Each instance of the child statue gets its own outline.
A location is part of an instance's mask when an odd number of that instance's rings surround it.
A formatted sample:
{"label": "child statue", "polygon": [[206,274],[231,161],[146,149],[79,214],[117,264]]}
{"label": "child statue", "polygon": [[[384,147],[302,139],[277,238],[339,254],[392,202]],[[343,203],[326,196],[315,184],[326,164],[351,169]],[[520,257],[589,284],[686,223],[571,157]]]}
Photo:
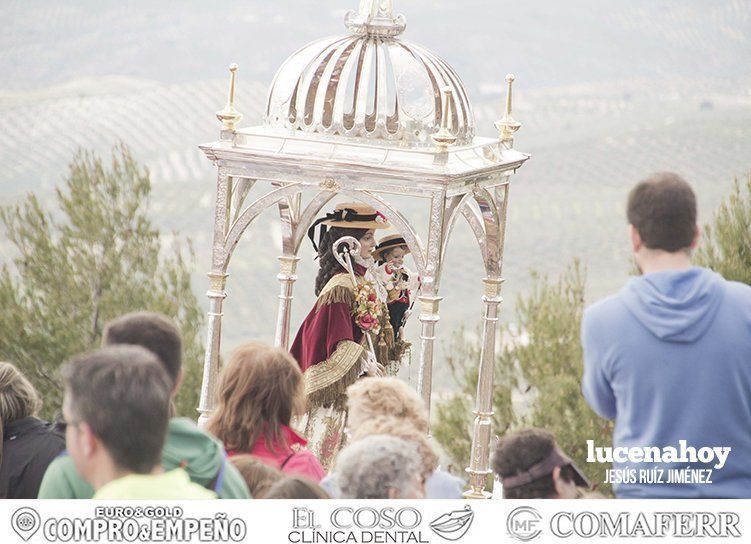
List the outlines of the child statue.
{"label": "child statue", "polygon": [[[419,287],[419,279],[416,273],[409,270],[404,263],[404,258],[410,251],[404,239],[401,235],[396,234],[387,236],[381,239],[373,254],[378,264],[377,274],[381,283],[385,286],[387,294],[386,298],[390,323],[396,339],[404,344],[403,336],[404,326],[408,318],[413,301],[413,294]],[[403,345],[401,350],[394,354],[394,359],[398,359],[407,346]]]}

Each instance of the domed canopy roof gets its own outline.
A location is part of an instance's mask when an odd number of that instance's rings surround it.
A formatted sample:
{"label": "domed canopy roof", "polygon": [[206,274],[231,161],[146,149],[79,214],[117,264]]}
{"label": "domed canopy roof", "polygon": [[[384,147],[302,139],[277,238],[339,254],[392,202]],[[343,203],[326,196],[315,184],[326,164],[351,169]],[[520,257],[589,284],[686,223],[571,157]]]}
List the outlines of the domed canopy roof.
{"label": "domed canopy roof", "polygon": [[457,138],[457,145],[471,144],[475,131],[473,114],[464,86],[455,71],[444,61],[423,48],[400,40],[399,36],[405,27],[404,17],[393,15],[390,0],[361,0],[359,12],[347,12],[345,23],[350,31],[348,36],[318,40],[303,47],[286,60],[279,69],[269,89],[265,120],[267,126],[361,139],[375,143],[392,143],[417,147],[434,145],[430,136],[439,130],[443,104],[442,89],[450,89],[450,130]]}

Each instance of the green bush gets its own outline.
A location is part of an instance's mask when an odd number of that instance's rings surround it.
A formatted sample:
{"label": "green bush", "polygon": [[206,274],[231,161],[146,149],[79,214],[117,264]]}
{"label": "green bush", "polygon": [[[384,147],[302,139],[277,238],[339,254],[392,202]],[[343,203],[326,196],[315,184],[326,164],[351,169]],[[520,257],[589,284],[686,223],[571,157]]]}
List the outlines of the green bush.
{"label": "green bush", "polygon": [[44,209],[35,195],[29,194],[22,202],[0,208],[0,216],[14,249],[13,263],[3,263],[0,274],[0,358],[14,363],[30,378],[44,399],[43,416],[50,417],[60,410],[62,393],[57,372],[59,365],[71,356],[100,346],[103,325],[109,320],[126,312],[144,309],[161,312],[175,319],[182,331],[184,342],[185,381],[176,403],[178,413],[194,416],[200,390],[202,347],[198,336],[204,319],[191,288],[189,265],[194,256],[188,240],[186,257],[178,242],[168,243],[147,217],[151,185],[148,172],[137,164],[126,147],[121,145],[114,149],[109,166],[91,152],[78,151],[70,165],[67,180],[54,191],[59,209],[51,212]]}
{"label": "green bush", "polygon": [[751,172],[742,184],[738,178],[734,178],[733,189],[731,193],[714,214],[712,223],[704,226],[702,235],[695,259],[696,264],[713,269],[727,279],[741,282],[751,285]]}
{"label": "green bush", "polygon": [[[453,334],[449,344],[445,350],[447,363],[452,375],[452,380],[459,389],[445,400],[437,403],[431,432],[449,458],[451,463],[448,468],[457,473],[461,473],[469,464],[474,416],[472,415],[475,405],[481,345],[478,337],[462,329]],[[494,372],[493,406],[494,406],[493,427],[496,431],[507,429],[513,420],[511,401],[512,390],[516,383],[516,375],[508,370],[514,367],[510,362],[509,351],[504,350],[496,360]]]}
{"label": "green bush", "polygon": [[[542,427],[554,433],[560,446],[568,453],[594,483],[599,483],[598,490],[607,494],[611,489],[603,483],[606,465],[586,463],[586,440],[594,440],[599,444],[611,444],[612,424],[596,415],[589,407],[581,394],[582,352],[580,341],[580,328],[584,305],[585,274],[577,260],[553,283],[546,277],[536,276],[532,292],[517,299],[516,327],[505,326],[501,331],[505,342],[496,360],[494,387],[494,430],[500,436],[510,429],[531,426]],[[467,466],[473,416],[470,411],[474,401],[479,357],[479,342],[461,333],[453,338],[448,357],[459,391],[437,406],[434,435],[456,466]]]}

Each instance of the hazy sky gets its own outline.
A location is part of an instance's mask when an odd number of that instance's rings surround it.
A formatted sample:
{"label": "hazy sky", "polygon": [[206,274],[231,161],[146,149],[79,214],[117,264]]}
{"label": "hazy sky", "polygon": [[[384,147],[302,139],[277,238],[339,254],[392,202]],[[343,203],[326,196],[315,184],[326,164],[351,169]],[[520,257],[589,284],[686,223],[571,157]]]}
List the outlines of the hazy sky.
{"label": "hazy sky", "polygon": [[[548,87],[640,77],[660,79],[669,76],[725,80],[748,76],[751,63],[751,4],[745,0],[539,0],[535,1],[501,0],[394,0],[395,12],[405,14],[408,26],[404,38],[436,50],[457,68],[471,90],[478,90],[512,70],[518,74],[521,87]],[[176,83],[216,78],[229,62],[238,62],[246,77],[268,81],[282,60],[303,44],[320,37],[346,33],[342,20],[345,10],[357,8],[357,0],[278,0],[168,1],[136,0],[119,3],[111,0],[4,0],[0,5],[0,20],[4,21],[0,42],[0,88],[28,88],[83,77],[118,74]]]}

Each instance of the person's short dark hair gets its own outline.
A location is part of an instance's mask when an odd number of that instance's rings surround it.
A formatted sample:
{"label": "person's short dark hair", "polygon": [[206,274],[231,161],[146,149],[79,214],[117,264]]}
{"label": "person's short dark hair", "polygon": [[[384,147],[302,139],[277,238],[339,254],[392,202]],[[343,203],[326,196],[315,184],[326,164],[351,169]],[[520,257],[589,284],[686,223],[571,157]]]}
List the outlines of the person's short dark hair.
{"label": "person's short dark hair", "polygon": [[662,172],[653,175],[637,184],[628,195],[627,216],[629,223],[635,227],[647,248],[664,250],[671,253],[689,248],[694,238],[697,218],[697,208],[696,197],[690,185],[676,173]]}
{"label": "person's short dark hair", "polygon": [[[556,446],[554,435],[544,429],[528,428],[506,434],[500,440],[492,460],[493,470],[501,478],[511,477],[523,473],[549,456]],[[503,490],[504,498],[513,499],[521,499],[544,498],[556,495],[556,491],[551,472],[538,478],[526,484]],[[561,467],[560,475],[562,479],[568,482],[574,481],[574,469],[569,465]]]}
{"label": "person's short dark hair", "polygon": [[103,334],[102,345],[106,346],[118,344],[130,344],[142,346],[158,356],[165,368],[174,385],[177,381],[182,363],[182,340],[180,330],[170,318],[160,313],[143,311],[126,314],[114,319],[106,324]]}
{"label": "person's short dark hair", "polygon": [[147,474],[160,464],[169,416],[168,412],[172,385],[164,368],[155,354],[140,346],[128,345],[115,345],[97,350],[74,358],[64,364],[61,370],[70,412],[73,420],[66,423],[73,426],[84,421],[101,441],[119,468],[140,474]]}

